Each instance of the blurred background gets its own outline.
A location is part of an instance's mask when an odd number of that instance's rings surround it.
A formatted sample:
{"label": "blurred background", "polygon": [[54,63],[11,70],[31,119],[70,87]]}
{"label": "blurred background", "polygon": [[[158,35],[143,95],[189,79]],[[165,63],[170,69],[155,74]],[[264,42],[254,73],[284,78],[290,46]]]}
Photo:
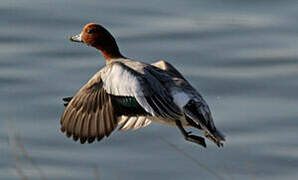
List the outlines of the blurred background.
{"label": "blurred background", "polygon": [[[298,50],[298,20],[298,2],[293,0],[280,1],[190,0],[181,1],[177,0],[150,1],[128,0],[100,0],[42,0],[1,0],[0,9],[0,51],[1,55],[0,64],[0,113],[1,117],[0,136],[0,179],[121,179],[125,180],[138,179],[148,180],[157,179],[193,180],[202,179],[235,179],[289,180],[296,179],[298,175],[298,109]],[[105,64],[104,59],[96,50],[81,44],[69,42],[69,37],[80,32],[84,25],[90,22],[103,24],[116,38],[123,54],[127,57],[149,63],[164,59],[176,66],[201,93],[209,104],[217,126],[228,138],[224,148],[218,148],[209,141],[206,150],[193,143],[186,142],[176,128],[154,124],[136,131],[114,132],[109,138],[90,145],[75,143],[60,132],[60,117],[64,109],[61,98],[73,95],[83,85]]]}

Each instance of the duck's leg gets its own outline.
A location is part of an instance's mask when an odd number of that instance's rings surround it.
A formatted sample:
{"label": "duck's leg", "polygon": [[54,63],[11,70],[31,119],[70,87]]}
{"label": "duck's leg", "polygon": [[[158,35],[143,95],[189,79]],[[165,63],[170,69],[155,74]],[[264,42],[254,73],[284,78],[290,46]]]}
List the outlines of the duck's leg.
{"label": "duck's leg", "polygon": [[175,121],[178,128],[183,136],[184,136],[185,140],[198,144],[204,147],[206,147],[206,144],[204,138],[203,138],[199,136],[191,135],[190,136],[191,132],[187,132],[183,127],[181,123],[181,121],[177,120]]}

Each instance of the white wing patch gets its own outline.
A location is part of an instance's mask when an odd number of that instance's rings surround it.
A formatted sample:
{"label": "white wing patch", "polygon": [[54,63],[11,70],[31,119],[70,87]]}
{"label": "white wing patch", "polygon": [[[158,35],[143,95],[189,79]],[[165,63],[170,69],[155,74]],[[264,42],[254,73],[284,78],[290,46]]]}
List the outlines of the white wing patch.
{"label": "white wing patch", "polygon": [[149,113],[153,116],[156,116],[156,113],[148,103],[143,92],[143,88],[141,84],[140,85],[140,81],[139,77],[130,72],[125,68],[121,65],[116,63],[114,64],[108,68],[106,72],[102,74],[101,78],[103,79],[103,86],[107,93],[112,94],[118,96],[124,96],[135,97],[138,103]]}
{"label": "white wing patch", "polygon": [[140,84],[137,78],[137,76],[134,76],[130,73],[124,68],[121,65],[117,64],[113,64],[113,66],[109,68],[106,72],[102,74],[102,78],[104,81],[103,80],[105,90],[111,94],[115,95],[126,96],[138,96],[143,95],[142,89]]}
{"label": "white wing patch", "polygon": [[178,105],[182,110],[183,108],[186,104],[187,104],[190,99],[190,98],[185,92],[181,91],[182,92],[175,92],[172,94],[173,98],[175,104]]}
{"label": "white wing patch", "polygon": [[144,127],[150,124],[152,122],[144,116],[140,116],[136,117],[136,116],[131,117],[127,116],[122,116],[118,119],[120,119],[118,123],[119,129],[120,131],[124,131],[130,129],[135,130],[141,127]]}

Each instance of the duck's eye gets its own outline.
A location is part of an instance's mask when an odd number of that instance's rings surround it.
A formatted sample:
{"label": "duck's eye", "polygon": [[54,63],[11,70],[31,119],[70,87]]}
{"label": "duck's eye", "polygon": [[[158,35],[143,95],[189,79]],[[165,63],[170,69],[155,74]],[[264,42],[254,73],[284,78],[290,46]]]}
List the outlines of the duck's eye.
{"label": "duck's eye", "polygon": [[87,30],[87,32],[88,34],[92,34],[98,32],[98,29],[91,29]]}

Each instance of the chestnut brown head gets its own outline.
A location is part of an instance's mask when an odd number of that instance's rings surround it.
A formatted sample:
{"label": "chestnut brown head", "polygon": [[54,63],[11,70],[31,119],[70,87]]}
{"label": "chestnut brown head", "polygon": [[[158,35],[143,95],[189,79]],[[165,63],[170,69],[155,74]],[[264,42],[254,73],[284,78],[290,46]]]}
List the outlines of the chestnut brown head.
{"label": "chestnut brown head", "polygon": [[102,26],[98,24],[94,23],[90,23],[85,26],[80,34],[71,37],[70,40],[76,42],[81,42],[86,44],[86,45],[94,47],[102,52],[106,59],[109,60],[109,59],[123,57],[120,53],[116,42],[113,36]]}

